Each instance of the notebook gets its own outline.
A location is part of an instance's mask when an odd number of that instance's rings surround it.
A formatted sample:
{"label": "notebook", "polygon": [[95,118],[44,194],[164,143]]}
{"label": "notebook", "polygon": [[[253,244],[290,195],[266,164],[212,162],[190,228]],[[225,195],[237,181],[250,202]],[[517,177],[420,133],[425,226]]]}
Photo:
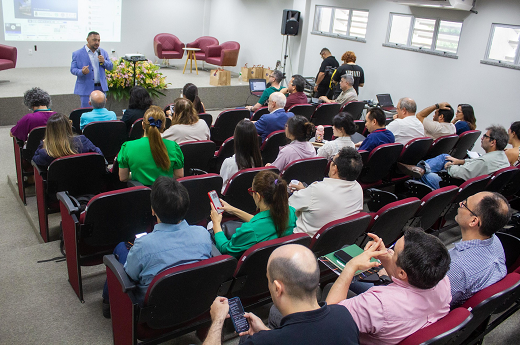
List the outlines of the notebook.
{"label": "notebook", "polygon": [[249,79],[250,94],[260,97],[265,89],[266,89],[266,80],[264,79]]}
{"label": "notebook", "polygon": [[394,111],[394,113],[397,109],[394,107],[390,94],[379,94],[377,95],[376,95],[379,104],[381,108],[382,109],[386,111]]}

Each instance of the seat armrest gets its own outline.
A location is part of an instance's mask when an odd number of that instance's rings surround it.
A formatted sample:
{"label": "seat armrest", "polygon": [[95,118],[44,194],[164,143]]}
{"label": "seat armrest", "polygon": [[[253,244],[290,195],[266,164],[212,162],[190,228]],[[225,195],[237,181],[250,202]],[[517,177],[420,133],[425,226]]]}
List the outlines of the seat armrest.
{"label": "seat armrest", "polygon": [[132,187],[144,186],[143,184],[135,180],[129,180],[128,182],[127,180],[127,185],[129,188]]}
{"label": "seat armrest", "polygon": [[108,268],[112,271],[117,278],[121,286],[124,293],[126,293],[136,288],[136,284],[130,280],[125,270],[123,265],[117,260],[113,254],[109,255],[105,255],[103,258],[103,262],[106,266]]}
{"label": "seat armrest", "polygon": [[63,192],[58,192],[56,195],[58,200],[62,202],[67,209],[69,214],[69,215],[75,213],[75,214],[79,214],[79,206],[74,198],[71,198],[66,191],[61,191]]}
{"label": "seat armrest", "polygon": [[187,43],[186,46],[186,48],[199,48],[199,46],[197,42],[190,42],[192,43]]}
{"label": "seat armrest", "polygon": [[47,171],[46,167],[44,167],[37,165],[32,159],[31,162],[32,165],[36,170],[40,176],[44,175]]}
{"label": "seat armrest", "polygon": [[220,57],[222,49],[221,46],[217,45],[211,45],[206,48],[206,57]]}
{"label": "seat armrest", "polygon": [[156,40],[154,40],[154,46],[156,54],[162,54],[162,49],[163,51],[162,45],[163,44]]}
{"label": "seat armrest", "polygon": [[212,246],[211,255],[213,257],[220,256],[222,255],[220,251],[216,248],[216,247],[212,242]]}

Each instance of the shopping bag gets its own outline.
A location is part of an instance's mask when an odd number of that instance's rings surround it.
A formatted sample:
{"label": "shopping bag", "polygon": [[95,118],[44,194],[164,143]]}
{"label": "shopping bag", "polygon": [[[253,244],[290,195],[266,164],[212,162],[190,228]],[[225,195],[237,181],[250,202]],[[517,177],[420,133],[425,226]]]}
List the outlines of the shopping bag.
{"label": "shopping bag", "polygon": [[249,79],[263,79],[263,70],[264,70],[263,66],[256,66],[256,65],[251,68],[250,77]]}
{"label": "shopping bag", "polygon": [[247,62],[244,67],[241,67],[241,74],[240,76],[242,81],[247,82],[249,82],[248,81],[250,77],[251,68],[247,67]]}
{"label": "shopping bag", "polygon": [[223,86],[230,85],[231,74],[230,71],[227,71],[223,69],[217,69],[215,70],[211,70],[210,75],[210,85],[217,86]]}
{"label": "shopping bag", "polygon": [[273,71],[269,66],[268,68],[264,68],[263,71],[263,78],[267,81],[265,82],[269,82],[269,75],[271,75]]}

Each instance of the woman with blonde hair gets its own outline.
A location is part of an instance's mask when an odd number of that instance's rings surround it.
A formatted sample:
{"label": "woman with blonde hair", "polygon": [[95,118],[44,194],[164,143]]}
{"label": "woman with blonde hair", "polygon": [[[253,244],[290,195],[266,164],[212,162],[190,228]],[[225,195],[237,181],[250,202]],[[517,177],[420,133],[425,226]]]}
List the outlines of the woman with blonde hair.
{"label": "woman with blonde hair", "polygon": [[40,144],[34,155],[33,160],[38,166],[47,166],[51,164],[53,160],[62,157],[82,153],[95,152],[103,155],[100,149],[93,144],[89,139],[82,135],[76,136],[73,133],[70,120],[64,115],[57,112],[48,119],[44,140]]}
{"label": "woman with blonde hair", "polygon": [[128,141],[123,144],[117,158],[119,166],[119,177],[122,182],[126,182],[130,179],[136,180],[146,186],[151,186],[158,176],[165,176],[179,178],[184,177],[184,158],[181,150],[179,146],[176,142],[161,138],[161,133],[164,129],[166,119],[163,111],[160,107],[152,105],[144,114],[143,121],[144,137],[137,140]]}
{"label": "woman with blonde hair", "polygon": [[180,143],[189,141],[210,140],[210,131],[205,121],[199,118],[197,113],[191,101],[185,98],[179,98],[175,100],[174,107],[174,112],[172,115],[172,125],[162,134],[163,138],[174,141],[180,144]]}

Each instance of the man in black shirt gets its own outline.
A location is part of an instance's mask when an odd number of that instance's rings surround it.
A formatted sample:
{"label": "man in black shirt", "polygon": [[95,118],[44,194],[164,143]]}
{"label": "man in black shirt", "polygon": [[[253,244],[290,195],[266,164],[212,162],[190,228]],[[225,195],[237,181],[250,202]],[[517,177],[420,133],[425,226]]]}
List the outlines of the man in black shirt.
{"label": "man in black shirt", "polygon": [[320,54],[324,61],[322,63],[318,73],[316,77],[316,81],[314,91],[318,93],[314,97],[318,98],[321,96],[326,96],[328,91],[332,73],[331,68],[338,68],[339,64],[335,57],[331,55],[331,53],[328,48],[323,48],[320,53]]}
{"label": "man in black shirt", "polygon": [[[279,310],[283,317],[279,328],[272,330],[265,326],[261,319],[251,313],[244,314],[249,323],[250,327],[247,332],[240,333],[241,336],[249,336],[240,344],[288,344],[313,344],[344,345],[359,344],[359,331],[352,317],[346,308],[339,306],[330,306],[325,303],[318,304],[316,297],[316,291],[319,283],[320,271],[314,254],[307,248],[300,245],[290,244],[279,247],[271,254],[267,266],[267,275],[269,288],[274,305]],[[203,345],[221,344],[221,330],[229,310],[228,300],[224,297],[217,297],[211,307],[211,316],[213,321],[207,337]]]}
{"label": "man in black shirt", "polygon": [[354,78],[354,88],[359,96],[359,87],[363,87],[365,82],[364,77],[364,71],[360,66],[355,64],[356,60],[356,56],[354,52],[350,51],[346,51],[342,56],[342,60],[343,64],[337,69],[333,77],[333,81],[336,85],[334,94],[336,98],[342,91],[339,86],[339,82],[342,75],[347,74],[351,74]]}

